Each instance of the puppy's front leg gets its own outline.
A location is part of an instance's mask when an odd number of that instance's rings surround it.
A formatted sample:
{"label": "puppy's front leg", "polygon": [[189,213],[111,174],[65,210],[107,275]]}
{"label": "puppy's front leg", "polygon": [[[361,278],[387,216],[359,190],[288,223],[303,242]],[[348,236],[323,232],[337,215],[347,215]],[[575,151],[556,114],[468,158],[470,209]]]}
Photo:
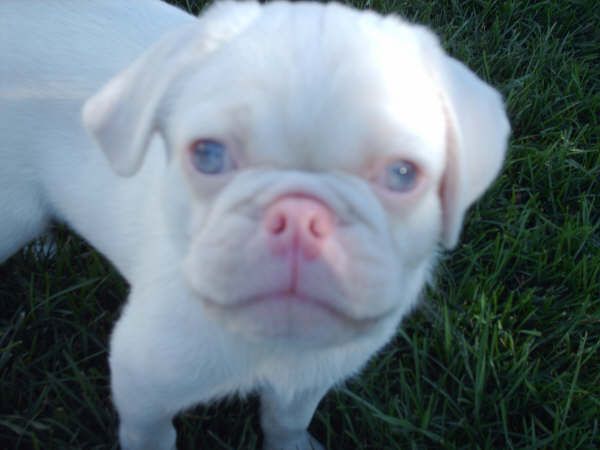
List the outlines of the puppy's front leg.
{"label": "puppy's front leg", "polygon": [[[149,390],[145,380],[130,374],[125,367],[120,367],[111,360],[112,384],[113,399],[119,415],[119,442],[122,450],[176,450],[176,432],[172,423],[172,415],[163,411],[158,404],[161,389],[157,386],[154,392]],[[149,374],[149,379],[153,376]]]}
{"label": "puppy's front leg", "polygon": [[[109,359],[111,375],[112,398],[119,416],[119,442],[122,450],[176,450],[176,432],[172,424],[172,419],[177,410],[173,404],[168,385],[177,383],[176,377],[168,378],[163,372],[169,372],[168,365],[173,362],[165,358],[164,351],[153,342],[150,330],[158,328],[151,322],[149,327],[144,327],[145,319],[141,311],[126,307],[125,312],[116,325],[111,338],[111,350]],[[162,369],[161,361],[165,361]]]}
{"label": "puppy's front leg", "polygon": [[264,450],[325,450],[323,446],[308,433],[307,429],[318,403],[329,387],[324,387],[301,391],[297,391],[291,396],[279,393],[270,386],[265,386],[260,389],[261,407],[261,424],[264,436]]}

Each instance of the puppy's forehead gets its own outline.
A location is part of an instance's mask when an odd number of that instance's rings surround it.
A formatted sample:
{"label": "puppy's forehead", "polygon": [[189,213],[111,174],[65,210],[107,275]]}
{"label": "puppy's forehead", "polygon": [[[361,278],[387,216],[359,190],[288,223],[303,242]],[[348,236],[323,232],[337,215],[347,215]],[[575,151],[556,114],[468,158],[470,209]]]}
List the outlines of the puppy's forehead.
{"label": "puppy's forehead", "polygon": [[412,157],[425,164],[427,159],[440,159],[435,155],[424,155],[422,149],[439,149],[443,146],[444,120],[437,90],[426,71],[419,40],[410,26],[395,18],[385,18],[373,13],[359,12],[334,4],[304,3],[290,6],[274,3],[264,7],[263,13],[241,34],[198,65],[185,84],[182,97],[191,133],[212,133],[207,127],[215,126],[214,134],[233,133],[243,144],[243,150],[253,162],[276,164],[283,167],[311,170],[344,169],[355,170],[375,157],[387,156]]}

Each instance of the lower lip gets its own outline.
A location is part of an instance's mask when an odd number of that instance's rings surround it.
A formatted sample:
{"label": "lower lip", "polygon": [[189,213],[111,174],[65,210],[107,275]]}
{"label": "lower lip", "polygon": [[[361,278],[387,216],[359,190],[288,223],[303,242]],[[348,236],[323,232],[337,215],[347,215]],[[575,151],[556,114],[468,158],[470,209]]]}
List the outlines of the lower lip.
{"label": "lower lip", "polygon": [[250,300],[239,305],[239,307],[243,307],[255,305],[263,303],[275,306],[291,307],[294,305],[300,305],[306,308],[312,308],[321,310],[330,315],[342,320],[352,320],[331,306],[326,302],[295,294],[287,293],[276,293],[262,296],[258,296]]}
{"label": "lower lip", "polygon": [[261,296],[255,296],[247,300],[233,304],[225,305],[206,299],[205,303],[212,309],[216,310],[224,316],[235,316],[239,317],[246,316],[248,320],[258,320],[256,321],[284,318],[293,322],[302,323],[313,326],[317,324],[336,323],[344,327],[363,329],[378,321],[378,318],[355,319],[345,314],[324,301],[300,295],[287,293],[274,293]]}

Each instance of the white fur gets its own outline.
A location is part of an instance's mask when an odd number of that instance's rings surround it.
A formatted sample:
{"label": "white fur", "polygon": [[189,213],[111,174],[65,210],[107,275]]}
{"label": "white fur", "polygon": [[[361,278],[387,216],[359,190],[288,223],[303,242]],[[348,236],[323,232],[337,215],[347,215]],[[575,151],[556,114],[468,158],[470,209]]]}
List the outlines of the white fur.
{"label": "white fur", "polygon": [[[120,444],[127,449],[173,449],[172,416],[190,406],[236,392],[260,391],[262,400],[262,422],[266,449],[308,449],[319,444],[305,432],[320,398],[333,385],[356,373],[391,337],[401,319],[414,306],[434,264],[437,245],[455,246],[465,211],[494,179],[503,160],[509,128],[500,96],[465,67],[444,54],[430,31],[397,19],[334,4],[219,2],[198,19],[156,1],[38,1],[34,7],[19,0],[2,0],[0,12],[0,262],[42,232],[50,220],[65,222],[109,258],[131,285],[131,294],[112,335],[110,360],[114,401],[120,416]],[[319,199],[336,217],[336,229],[317,262],[299,266],[300,294],[325,300],[336,314],[298,302],[261,302],[242,309],[239,304],[285,288],[289,275],[269,251],[262,221],[264,210],[280,196],[292,193]],[[203,176],[192,169],[186,148],[197,138],[216,138],[227,144],[239,168],[220,176]],[[408,195],[388,191],[381,181],[387,162],[405,158],[417,164],[422,174],[418,188]],[[89,136],[79,121],[81,108]]]}

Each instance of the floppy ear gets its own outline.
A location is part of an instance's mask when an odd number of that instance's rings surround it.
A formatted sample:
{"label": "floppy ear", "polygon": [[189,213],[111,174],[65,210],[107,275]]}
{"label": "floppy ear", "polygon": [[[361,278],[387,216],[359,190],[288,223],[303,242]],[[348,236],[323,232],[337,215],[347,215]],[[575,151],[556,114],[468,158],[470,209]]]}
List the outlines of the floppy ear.
{"label": "floppy ear", "polygon": [[84,124],[106,155],[113,169],[119,174],[125,176],[133,175],[141,166],[145,151],[153,132],[159,127],[160,107],[170,85],[186,66],[211,52],[240,32],[255,18],[260,8],[256,2],[242,2],[223,1],[217,3],[206,11],[198,21],[192,21],[181,28],[168,34],[151,47],[126,69],[111,80],[96,94],[85,103],[83,109],[83,120]]}
{"label": "floppy ear", "polygon": [[499,172],[505,156],[510,128],[501,96],[497,91],[480,79],[463,64],[445,54],[441,49],[436,37],[422,27],[419,31],[425,47],[425,58],[433,58],[429,63],[432,76],[439,86],[447,120],[447,161],[440,191],[443,217],[443,227],[442,244],[449,249],[455,247],[459,238],[464,216],[468,208],[488,188]]}
{"label": "floppy ear", "polygon": [[147,51],[131,65],[112,79],[97,93],[83,105],[83,122],[106,155],[112,167],[118,174],[126,176],[134,174],[139,168],[143,159],[144,151],[157,124],[157,111],[169,82],[181,68],[185,60],[184,56],[186,45],[197,33],[197,23],[170,34],[165,37]]}

